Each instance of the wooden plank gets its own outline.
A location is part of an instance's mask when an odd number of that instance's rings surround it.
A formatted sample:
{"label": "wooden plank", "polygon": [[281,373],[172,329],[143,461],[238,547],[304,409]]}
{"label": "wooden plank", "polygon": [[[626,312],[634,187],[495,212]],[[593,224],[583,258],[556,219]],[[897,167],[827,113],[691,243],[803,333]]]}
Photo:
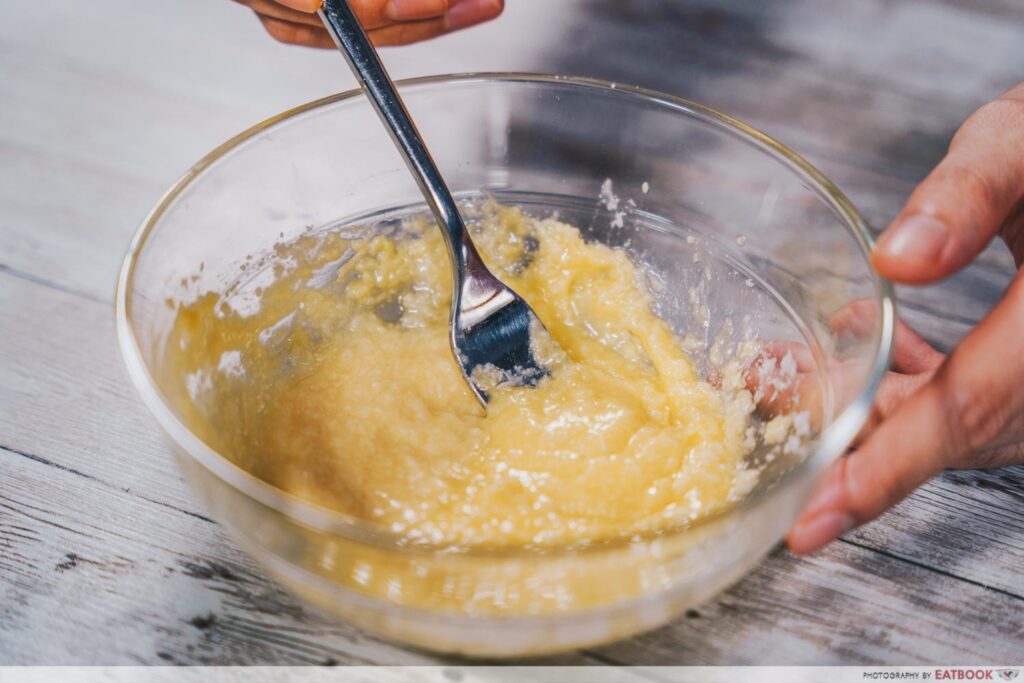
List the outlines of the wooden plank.
{"label": "wooden plank", "polygon": [[[970,7],[972,11],[983,12],[993,16],[1002,18],[1009,21],[1024,22],[1024,7],[1016,0],[971,0]],[[949,4],[960,7],[964,6],[962,0],[931,0],[943,4]]]}
{"label": "wooden plank", "polygon": [[[0,317],[12,323],[12,329],[33,329],[33,335],[0,335],[0,357],[13,360],[0,366],[0,445],[38,455],[106,482],[117,482],[156,501],[182,509],[195,510],[189,495],[180,488],[176,469],[169,458],[154,421],[146,415],[125,374],[115,343],[110,312],[105,305],[78,300],[66,293],[45,289],[0,273]],[[995,570],[1012,577],[1024,559],[1024,553],[1010,549],[996,557]],[[986,498],[999,514],[1024,515],[1012,496]],[[930,524],[937,515],[929,511],[930,499],[922,499],[921,520]],[[954,518],[942,531],[957,535],[963,524]],[[105,407],[106,417],[100,420],[94,411],[97,404]],[[980,581],[989,581],[978,572],[962,574]],[[89,363],[74,363],[75,358],[89,358]]]}
{"label": "wooden plank", "polygon": [[45,663],[52,664],[230,663],[258,661],[284,663],[361,662],[392,659],[397,663],[423,662],[424,658],[378,643],[301,605],[261,575],[246,558],[229,546],[212,523],[157,507],[134,494],[4,451],[0,453],[5,474],[0,495],[0,532],[4,546],[2,591],[5,614],[0,623],[0,660],[7,664]]}
{"label": "wooden plank", "polygon": [[[104,490],[131,496],[152,508],[147,514],[162,524],[201,513],[183,489],[152,421],[145,416],[122,374],[112,342],[111,322],[105,306],[0,274],[0,316],[20,329],[34,321],[35,336],[0,336],[0,358],[18,359],[17,364],[0,363],[0,431],[8,448],[28,452]],[[1024,516],[1013,484],[1020,481],[1021,472],[1007,471],[991,475],[959,475],[964,486],[956,489],[941,481],[930,485],[854,540],[938,570],[943,581],[953,581],[946,574],[967,578],[966,590],[976,591],[974,584],[992,585],[1008,592],[1024,593],[1018,570],[1024,560]],[[882,558],[894,583],[919,581],[920,568],[901,569],[898,560]],[[964,506],[965,487],[979,488],[981,496],[974,495],[974,508]],[[77,356],[93,359],[87,366],[69,366],[67,359]],[[116,420],[96,420],[95,408],[99,404]],[[84,522],[96,526],[106,512],[84,515]],[[193,532],[213,535],[213,531],[186,519]],[[982,487],[988,482],[1006,480],[1002,490]],[[793,657],[808,643],[791,641]],[[801,563],[784,555],[771,562]],[[915,651],[924,659],[927,648],[919,642]],[[117,524],[105,526],[111,533],[124,533]],[[827,572],[815,579],[832,586]],[[53,519],[64,525],[74,514]],[[182,545],[177,552],[190,554],[189,545]],[[935,545],[946,538],[946,550]],[[850,613],[848,619],[865,615]]]}
{"label": "wooden plank", "polygon": [[[214,24],[232,26],[251,41],[239,41],[237,56],[241,63],[214,59],[215,51],[232,42],[233,35],[203,37],[205,23],[175,21],[172,6],[130,7],[130,3],[108,2],[88,13],[67,2],[21,9],[18,21],[4,22],[0,66],[4,73],[18,75],[0,80],[0,101],[12,104],[0,108],[0,151],[7,161],[0,172],[0,200],[6,208],[0,237],[0,262],[13,269],[49,279],[92,296],[110,299],[119,261],[138,222],[170,183],[209,149],[259,119],[272,101],[289,107],[288,96],[301,89],[303,68],[280,88],[260,88],[258,96],[247,99],[240,83],[237,98],[231,98],[225,71],[249,81],[261,70],[258,65],[246,67],[246,47],[259,37],[242,8],[228,3],[207,3]],[[206,87],[200,71],[204,57],[226,76],[216,87]],[[169,45],[179,45],[180,55],[168,55]],[[323,72],[323,86],[331,79]]]}
{"label": "wooden plank", "polygon": [[126,488],[176,508],[193,510],[197,508],[183,487],[154,421],[145,413],[123,367],[116,344],[112,307],[0,273],[0,315],[7,331],[0,338],[0,446],[42,456],[69,470]]}
{"label": "wooden plank", "polygon": [[928,2],[865,0],[825,5],[814,0],[752,4],[739,0],[692,0],[674,3],[644,0],[626,4],[599,0],[579,15],[568,40],[551,46],[545,60],[559,70],[642,84],[703,102],[759,124],[793,144],[811,142],[863,158],[890,150],[882,160],[898,169],[933,163],[934,141],[944,147],[952,130],[973,108],[1021,80],[1024,55],[1019,48],[1021,22],[977,12],[971,3],[959,6]]}
{"label": "wooden plank", "polygon": [[[1015,596],[1023,602],[1018,608],[1024,612],[1024,574],[1019,570],[1024,553],[1024,465],[988,471],[948,471],[914,493],[905,501],[885,514],[880,520],[855,531],[846,538],[853,543],[968,579],[974,583]],[[959,571],[965,564],[973,568],[968,572]]]}
{"label": "wooden plank", "polygon": [[[714,106],[751,123],[796,149],[826,171],[879,228],[894,216],[913,187],[941,158],[955,130],[974,109],[1024,78],[1024,52],[1019,47],[1024,20],[993,10],[988,14],[976,3],[890,2],[871,0],[826,4],[809,0],[781,3],[704,0],[670,3],[649,0],[623,4],[600,0],[579,15],[567,41],[551,46],[545,60],[556,70],[645,85]],[[851,184],[850,174],[874,174],[878,180],[860,191]]]}
{"label": "wooden plank", "polygon": [[[338,53],[283,46],[267,36],[249,10],[230,1],[184,0],[163,4],[99,0],[86,7],[74,0],[19,5],[0,30],[0,156],[0,204],[6,209],[0,220],[0,265],[99,298],[110,299],[119,261],[137,224],[176,178],[218,144],[255,123],[301,103],[354,87],[355,82]],[[559,33],[567,2],[547,9],[543,25],[531,25],[538,8],[512,3],[499,22],[416,46],[387,52],[385,58],[395,77],[475,70],[531,70],[536,47]]]}
{"label": "wooden plank", "polygon": [[[628,83],[636,82],[711,104],[750,122],[803,153],[845,191],[876,227],[883,228],[898,211],[916,184],[939,162],[955,129],[974,108],[1021,78],[1024,61],[1017,44],[1020,26],[996,20],[971,21],[967,34],[991,33],[992,40],[983,46],[958,34],[955,40],[946,40],[943,31],[968,21],[962,10],[941,7],[930,23],[939,25],[912,44],[904,39],[890,44],[863,40],[864,35],[880,31],[891,36],[928,17],[902,10],[913,3],[890,4],[862,1],[829,6],[826,13],[820,3],[751,3],[719,2],[596,4],[576,30],[583,50],[553,47],[550,57],[562,70],[592,74]],[[977,262],[1003,272],[1012,269],[1012,261],[1001,247],[984,254]],[[901,50],[928,54],[927,68],[900,55]],[[887,53],[893,68],[880,68],[877,62],[881,53]],[[956,73],[957,79],[934,78],[935,71]],[[991,85],[978,84],[994,70],[999,72]],[[617,49],[601,52],[597,45],[615,45]],[[964,62],[978,69],[966,72]]]}
{"label": "wooden plank", "polygon": [[[0,543],[4,544],[0,660],[6,663],[331,663],[429,663],[435,659],[379,641],[292,599],[228,544],[210,522],[157,507],[139,496],[7,451],[0,452],[5,476],[0,483]],[[837,544],[821,555],[804,561],[779,551],[749,577],[709,605],[656,632],[596,651],[599,658],[622,663],[657,665],[705,664],[894,663],[1013,663],[1024,628],[1022,600],[847,544]],[[594,663],[590,658],[567,655],[547,663]],[[87,596],[100,596],[102,611]]]}
{"label": "wooden plank", "polygon": [[620,662],[651,665],[752,664],[872,665],[1003,664],[1020,662],[1020,643],[1024,635],[1024,610],[1020,599],[979,587],[845,543],[838,543],[816,556],[800,560],[781,550],[773,554],[759,569],[708,606],[691,611],[682,620],[647,635],[601,649],[598,653]]}
{"label": "wooden plank", "polygon": [[[157,506],[138,494],[0,448],[0,548],[0,574],[0,662],[7,664],[280,664],[435,664],[450,661],[383,641],[303,603],[282,589],[233,546],[210,521]],[[542,660],[550,664],[594,664],[598,661],[571,654]]]}
{"label": "wooden plank", "polygon": [[[212,21],[238,40],[238,60],[259,65],[281,88],[243,89],[232,99],[212,85],[219,79],[238,81],[237,69],[218,58],[212,44],[188,37],[170,17],[135,17],[144,33],[156,31],[154,18],[167,20],[173,35],[188,43],[190,57],[163,80],[151,78],[165,57],[161,48],[126,62],[103,51],[74,67],[68,52],[38,51],[43,33],[23,31],[0,56],[8,70],[24,77],[5,81],[4,100],[39,103],[36,107],[1,109],[4,152],[20,170],[18,182],[0,183],[0,199],[10,208],[3,252],[6,267],[102,298],[109,297],[122,248],[139,218],[175,174],[216,142],[263,115],[331,88],[334,74],[311,66],[325,64],[324,55],[269,46],[264,37],[240,20],[239,13],[205,7]],[[671,29],[650,32],[650,11],[615,35],[637,33],[643,41],[633,59],[613,62],[619,77],[677,91],[692,77],[700,95],[738,114],[750,111],[754,122],[801,148],[845,189],[876,225],[884,225],[945,146],[949,133],[970,108],[950,93],[915,93],[913,86],[923,74],[894,85],[874,78],[863,62],[874,54],[867,46],[842,43],[850,68],[835,74],[833,46],[819,36],[841,41],[861,34],[853,29],[889,17],[889,32],[898,32],[913,18],[864,0],[822,17],[799,3],[782,18],[777,9],[763,14],[728,3],[711,5],[688,3],[675,12]],[[1005,20],[993,29],[996,40],[984,41],[974,65],[1007,65]],[[638,71],[644,64],[662,62],[669,39],[700,55],[705,62],[677,58],[679,69]],[[973,57],[961,40],[944,42],[931,52],[939,70]],[[104,133],[93,133],[70,146],[62,141],[73,127],[71,117],[111,122]],[[963,23],[962,11],[947,7],[937,18],[939,29]],[[960,305],[954,296],[952,313],[959,317],[983,307],[970,297]],[[595,11],[574,14],[576,21],[605,21],[598,28],[609,31],[600,4]],[[54,195],[64,198],[56,225],[48,208]],[[903,144],[880,143],[909,129],[913,133]],[[794,54],[783,71],[777,67],[783,46]],[[791,21],[804,28],[824,21],[814,32],[786,30]],[[709,80],[703,74],[718,69],[729,77]],[[850,108],[851,98],[865,98],[867,107]],[[95,17],[81,32],[103,29]],[[858,181],[869,173],[876,177],[864,190]],[[1004,270],[1008,263],[1003,252],[994,266]],[[142,125],[160,121],[160,135]],[[399,71],[406,52],[395,51]],[[260,59],[271,49],[278,60]],[[601,72],[601,58],[588,65]],[[926,40],[938,40],[938,28]],[[950,296],[939,296],[948,308]],[[103,151],[118,148],[115,157]],[[742,42],[745,50],[729,49]],[[970,79],[955,81],[964,88]]]}
{"label": "wooden plank", "polygon": [[[247,11],[228,2],[145,3],[60,1],[21,4],[0,28],[0,144],[0,319],[0,447],[0,570],[0,663],[225,663],[430,662],[427,657],[369,638],[290,599],[219,535],[186,492],[152,424],[129,387],[114,346],[109,302],[120,255],[138,219],[181,170],[230,134],[276,111],[351,84],[336,55],[287,48],[268,41]],[[962,117],[1024,74],[1024,8],[1014,0],[979,0],[968,5],[947,0],[756,3],[726,0],[549,3],[518,0],[500,22],[447,39],[388,53],[395,74],[495,68],[565,71],[646,84],[709,103],[748,120],[801,150],[843,188],[876,226],[883,226],[938,158]],[[946,473],[878,521],[808,561],[777,553],[753,575],[694,616],[647,636],[595,652],[599,661],[639,663],[1010,663],[1021,639],[1024,470],[1015,468],[991,473]],[[994,248],[964,274],[935,288],[901,290],[905,315],[931,340],[946,351],[998,297],[1013,268],[1004,249]]]}

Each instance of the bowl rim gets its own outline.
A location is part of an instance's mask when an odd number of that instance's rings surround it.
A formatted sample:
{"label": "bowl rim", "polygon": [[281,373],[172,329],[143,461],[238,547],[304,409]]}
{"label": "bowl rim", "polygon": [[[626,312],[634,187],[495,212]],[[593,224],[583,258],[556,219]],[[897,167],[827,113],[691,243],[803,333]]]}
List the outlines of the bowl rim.
{"label": "bowl rim", "polygon": [[[878,386],[888,370],[893,345],[895,324],[895,294],[891,283],[873,271],[878,307],[879,338],[877,350],[866,385],[822,433],[814,451],[801,463],[787,472],[773,486],[754,492],[737,504],[692,521],[685,521],[639,534],[623,535],[589,544],[571,543],[505,548],[412,542],[378,524],[307,502],[252,475],[211,448],[181,422],[156,388],[129,320],[129,298],[137,258],[165,212],[186,188],[223,157],[272,127],[313,110],[364,96],[359,87],[301,104],[254,125],[222,143],[195,163],[167,190],[141,222],[131,240],[118,277],[115,299],[116,326],[119,346],[131,380],[150,413],[177,446],[215,476],[247,496],[293,520],[315,530],[403,553],[457,554],[461,556],[538,555],[606,550],[645,541],[668,538],[695,530],[754,507],[801,476],[817,476],[846,448],[866,421]],[[822,173],[795,151],[742,121],[695,102],[647,88],[591,78],[524,72],[468,72],[401,79],[395,83],[403,89],[473,84],[506,83],[561,86],[597,91],[619,97],[633,97],[717,126],[773,157],[802,179],[839,215],[868,259],[874,243],[869,226],[844,193]]]}

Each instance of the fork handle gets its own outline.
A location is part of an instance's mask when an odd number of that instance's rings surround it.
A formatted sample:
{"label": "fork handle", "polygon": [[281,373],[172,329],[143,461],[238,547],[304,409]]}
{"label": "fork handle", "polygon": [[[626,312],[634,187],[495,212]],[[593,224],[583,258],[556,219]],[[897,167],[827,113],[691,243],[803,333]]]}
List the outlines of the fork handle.
{"label": "fork handle", "polygon": [[346,0],[324,0],[318,14],[359,81],[414,176],[436,219],[441,226],[453,265],[455,281],[461,280],[468,263],[471,268],[482,262],[469,238],[463,221],[450,192],[375,49]]}

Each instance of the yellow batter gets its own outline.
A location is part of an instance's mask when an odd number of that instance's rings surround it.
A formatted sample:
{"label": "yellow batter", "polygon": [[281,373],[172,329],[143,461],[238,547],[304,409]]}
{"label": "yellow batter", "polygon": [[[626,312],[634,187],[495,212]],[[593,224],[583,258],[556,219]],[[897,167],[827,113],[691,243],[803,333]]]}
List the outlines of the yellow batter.
{"label": "yellow batter", "polygon": [[729,394],[702,381],[669,326],[652,312],[651,301],[637,268],[623,251],[585,242],[577,229],[553,219],[535,220],[512,208],[491,207],[473,235],[488,265],[529,302],[561,348],[548,358],[553,372],[535,388],[503,386],[493,391],[486,415],[471,394],[452,359],[447,336],[450,284],[447,257],[437,227],[423,219],[409,221],[393,234],[347,239],[337,232],[305,237],[277,248],[274,282],[258,292],[258,311],[234,310],[231,298],[212,293],[180,306],[167,346],[171,367],[188,393],[189,422],[203,422],[202,437],[254,475],[314,503],[378,523],[413,541],[495,546],[585,542],[648,531],[681,518],[694,519],[743,495],[751,482],[742,460],[753,445],[745,434],[753,406],[749,392],[735,386]]}

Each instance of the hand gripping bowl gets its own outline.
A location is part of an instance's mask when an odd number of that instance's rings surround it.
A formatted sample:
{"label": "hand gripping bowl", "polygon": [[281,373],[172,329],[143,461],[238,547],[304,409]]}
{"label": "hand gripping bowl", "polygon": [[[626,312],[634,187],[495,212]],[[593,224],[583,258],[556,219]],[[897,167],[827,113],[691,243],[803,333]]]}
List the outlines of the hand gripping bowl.
{"label": "hand gripping bowl", "polygon": [[[715,357],[734,352],[745,331],[764,342],[786,340],[805,345],[804,372],[814,385],[813,432],[803,445],[762,459],[759,482],[744,499],[727,511],[651,534],[588,545],[500,551],[405,544],[386,529],[306,503],[242,471],[196,436],[173,397],[182,378],[166,376],[161,348],[175,315],[172,303],[258,281],[252,259],[305,232],[357,223],[387,225],[403,215],[423,211],[417,188],[363,94],[355,90],[300,106],[254,127],[217,148],[177,182],[149,214],[134,238],[121,273],[117,298],[118,335],[131,379],[168,437],[186,478],[205,507],[266,570],[299,595],[363,628],[427,649],[487,657],[534,655],[601,643],[653,628],[726,588],[755,566],[780,539],[810,496],[818,474],[845,449],[863,423],[888,362],[894,323],[893,291],[869,266],[870,236],[863,219],[834,185],[795,153],[750,127],[705,107],[660,93],[591,80],[520,74],[476,74],[414,79],[399,86],[456,197],[472,205],[483,190],[499,202],[577,225],[588,239],[623,248],[651,274],[651,287],[658,312],[700,349],[694,356],[704,373],[714,373]],[[545,596],[536,610],[508,598],[520,594]],[[858,325],[834,325],[838,313],[859,310]]]}

